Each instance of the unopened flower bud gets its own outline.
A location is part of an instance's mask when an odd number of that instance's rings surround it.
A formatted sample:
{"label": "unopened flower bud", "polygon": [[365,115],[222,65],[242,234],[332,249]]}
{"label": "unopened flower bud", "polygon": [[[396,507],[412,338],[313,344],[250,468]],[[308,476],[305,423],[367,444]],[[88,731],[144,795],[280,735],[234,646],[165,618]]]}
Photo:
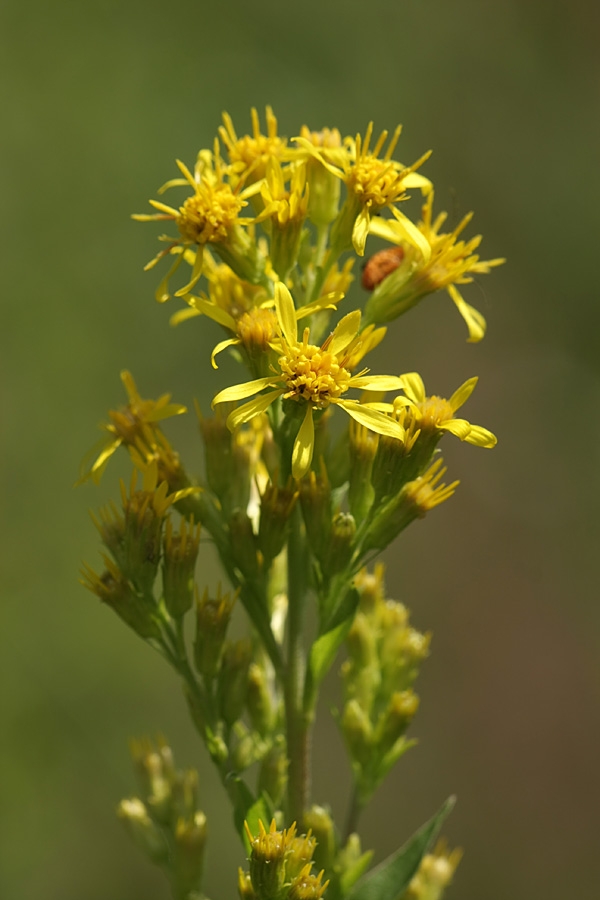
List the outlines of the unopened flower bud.
{"label": "unopened flower bud", "polygon": [[286,859],[286,881],[293,880],[298,877],[308,864],[310,871],[310,866],[316,846],[316,838],[309,832],[305,834],[297,836],[291,841]]}
{"label": "unopened flower bud", "polygon": [[233,468],[232,461],[232,436],[220,411],[213,417],[202,418],[198,409],[200,428],[205,450],[205,462],[206,478],[209,486],[222,503],[229,493]]}
{"label": "unopened flower bud", "polygon": [[252,886],[252,882],[249,873],[244,872],[240,867],[238,870],[238,891],[240,900],[258,900]]}
{"label": "unopened flower bud", "polygon": [[274,727],[276,714],[273,698],[270,690],[265,669],[256,663],[252,663],[248,673],[248,685],[247,706],[253,728],[262,736],[269,734]]}
{"label": "unopened flower bud", "polygon": [[227,630],[236,595],[222,594],[220,584],[215,598],[209,597],[207,588],[202,598],[196,597],[196,635],[194,645],[194,659],[198,672],[205,677],[214,677],[218,671]]}
{"label": "unopened flower bud", "polygon": [[220,715],[229,726],[236,721],[241,718],[246,704],[248,672],[252,654],[250,642],[246,638],[226,645],[223,655],[218,685],[218,698]]}
{"label": "unopened flower bud", "polygon": [[174,533],[172,522],[168,521],[165,528],[163,562],[163,584],[165,603],[170,614],[174,618],[180,618],[189,610],[193,602],[194,586],[194,575],[199,546],[200,534],[200,524],[194,526],[194,520],[193,515],[188,522],[183,518],[178,533]]}
{"label": "unopened flower bud", "polygon": [[313,805],[304,815],[304,826],[308,828],[316,840],[316,845],[312,858],[318,869],[332,869],[337,849],[334,824],[330,814],[323,806]]}
{"label": "unopened flower bud", "polygon": [[322,465],[320,477],[311,471],[300,483],[300,502],[308,539],[312,550],[319,560],[323,560],[328,550],[331,534],[332,514],[331,488],[324,465]]}
{"label": "unopened flower bud", "polygon": [[124,622],[143,638],[147,639],[160,637],[160,629],[155,617],[156,605],[152,595],[139,593],[125,577],[118,567],[108,557],[104,557],[106,569],[102,575],[98,576],[90,567],[86,566],[82,569],[83,578],[80,582],[116,612]]}
{"label": "unopened flower bud", "polygon": [[287,538],[289,521],[298,497],[298,492],[291,489],[291,478],[286,487],[280,487],[272,482],[267,485],[261,497],[261,505],[258,538],[258,544],[268,566],[282,550]]}
{"label": "unopened flower bud", "polygon": [[248,579],[253,579],[259,574],[260,562],[258,554],[258,544],[251,520],[243,509],[238,509],[233,512],[229,522],[231,552],[236,565]]}
{"label": "unopened flower bud", "polygon": [[385,712],[378,725],[374,738],[374,742],[377,746],[378,752],[383,756],[407,730],[419,706],[419,697],[410,689],[405,691],[395,692],[392,696]]}
{"label": "unopened flower bud", "polygon": [[186,896],[193,891],[199,891],[201,886],[206,838],[206,815],[199,810],[189,819],[179,818],[175,830],[175,836],[173,860],[176,882],[182,896]]}
{"label": "unopened flower bud", "polygon": [[282,802],[287,785],[288,760],[286,751],[285,740],[282,735],[278,735],[272,746],[263,759],[260,766],[258,777],[258,793],[266,792],[271,799],[274,808],[278,808]]}
{"label": "unopened flower bud", "polygon": [[371,758],[372,752],[372,743],[373,735],[371,722],[357,700],[351,699],[345,706],[341,721],[341,727],[352,758],[362,765],[367,765]]}
{"label": "unopened flower bud", "polygon": [[134,841],[150,859],[159,863],[164,862],[168,856],[168,846],[158,826],[150,819],[147,809],[139,798],[123,799],[117,809],[117,815],[124,824]]}
{"label": "unopened flower bud", "polygon": [[334,517],[331,527],[331,532],[327,558],[323,564],[328,574],[332,575],[343,570],[351,560],[354,547],[354,540],[356,532],[356,524],[353,516],[348,513],[340,512]]}
{"label": "unopened flower bud", "polygon": [[451,882],[455,871],[462,857],[462,850],[458,848],[448,853],[446,842],[442,840],[437,844],[433,853],[428,853],[422,858],[419,868],[402,897],[402,900],[441,900],[446,888]]}
{"label": "unopened flower bud", "polygon": [[[341,182],[339,178],[326,169],[319,160],[309,157],[307,164],[307,176],[309,188],[309,197],[308,214],[311,221],[316,225],[322,227],[327,225],[334,220],[338,212]],[[301,130],[301,137],[306,139],[317,148],[321,148],[326,153],[328,149],[339,150],[341,146],[341,136],[339,130],[325,128],[318,132],[312,132],[304,125]]]}
{"label": "unopened flower bud", "polygon": [[366,516],[373,503],[374,491],[371,482],[371,473],[379,442],[379,435],[362,425],[352,420],[349,427],[350,471],[350,477],[348,499],[350,510],[357,521],[361,522]]}

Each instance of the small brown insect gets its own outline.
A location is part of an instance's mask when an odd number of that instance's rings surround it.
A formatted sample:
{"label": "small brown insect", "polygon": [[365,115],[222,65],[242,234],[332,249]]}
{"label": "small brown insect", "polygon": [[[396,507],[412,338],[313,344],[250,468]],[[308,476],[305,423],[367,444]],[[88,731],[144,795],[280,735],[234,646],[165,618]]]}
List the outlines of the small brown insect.
{"label": "small brown insect", "polygon": [[362,278],[362,286],[367,290],[371,291],[398,267],[404,259],[405,253],[404,249],[400,246],[394,246],[378,252],[368,259],[363,269]]}

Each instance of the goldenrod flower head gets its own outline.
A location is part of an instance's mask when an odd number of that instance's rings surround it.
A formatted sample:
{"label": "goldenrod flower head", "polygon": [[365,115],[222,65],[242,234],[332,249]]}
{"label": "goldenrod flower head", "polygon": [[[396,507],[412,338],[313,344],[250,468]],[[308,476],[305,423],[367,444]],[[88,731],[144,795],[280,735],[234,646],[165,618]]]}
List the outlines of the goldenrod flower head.
{"label": "goldenrod flower head", "polygon": [[244,823],[247,837],[250,844],[250,875],[253,887],[255,892],[261,900],[274,900],[279,896],[285,881],[285,859],[296,833],[295,823],[288,829],[278,830],[273,818],[268,832],[260,819],[258,836],[253,836],[247,822]]}
{"label": "goldenrod flower head", "polygon": [[189,484],[188,480],[180,461],[179,454],[174,450],[164,434],[157,429],[153,429],[148,425],[143,425],[134,447],[129,447],[130,458],[138,470],[142,473],[149,465],[156,464],[159,482],[166,481],[171,491],[181,490]]}
{"label": "goldenrod flower head", "polygon": [[259,190],[255,185],[242,190],[239,183],[234,190],[226,179],[226,171],[221,161],[218,140],[214,142],[214,152],[201,151],[193,175],[183,161],[177,160],[177,164],[184,177],[171,180],[161,188],[160,193],[171,187],[185,185],[192,188],[193,192],[180,207],[176,208],[152,199],[149,203],[159,212],[149,215],[136,214],[132,217],[139,221],[172,221],[177,227],[180,236],[174,239],[160,238],[169,242],[165,250],[161,251],[145,268],[150,269],[164,256],[171,253],[176,255],[175,262],[159,286],[156,297],[161,302],[168,299],[168,282],[184,258],[186,247],[196,247],[192,275],[188,284],[176,292],[176,296],[182,296],[189,292],[199,279],[203,270],[203,249],[208,244],[226,249],[226,245],[240,241],[239,226],[250,224],[250,220],[241,219],[239,213],[247,205],[246,198]]}
{"label": "goldenrod flower head", "polygon": [[401,132],[401,126],[397,127],[382,159],[378,158],[388,137],[388,131],[382,131],[374,147],[370,151],[370,142],[373,132],[373,123],[370,122],[363,140],[358,133],[354,142],[348,142],[350,162],[345,171],[345,180],[349,190],[354,193],[364,206],[370,207],[373,213],[404,198],[406,187],[411,186],[422,187],[429,184],[421,177],[409,179],[410,175],[429,157],[429,152],[408,168],[391,159]]}
{"label": "goldenrod flower head", "polygon": [[489,273],[491,268],[503,264],[505,260],[499,258],[483,262],[475,252],[481,241],[481,234],[466,241],[458,238],[471,220],[473,213],[467,214],[452,232],[444,233],[440,231],[447,218],[447,212],[442,212],[432,221],[433,189],[429,194],[422,209],[422,220],[417,224],[418,235],[415,241],[414,225],[407,231],[407,219],[398,215],[398,210],[393,210],[395,219],[372,219],[369,232],[404,247],[406,255],[405,263],[378,287],[369,302],[372,309],[379,312],[378,321],[390,321],[428,294],[443,288],[447,290],[468,327],[470,342],[477,342],[485,335],[486,323],[484,317],[464,300],[456,285],[473,282],[473,275]]}
{"label": "goldenrod flower head", "polygon": [[156,638],[160,636],[160,630],[154,615],[154,610],[145,600],[124,575],[118,565],[107,556],[103,556],[105,569],[102,575],[95,573],[88,565],[84,563],[81,573],[83,577],[79,582],[97,596],[101,601],[109,606],[120,616],[123,621],[139,635],[145,639]]}
{"label": "goldenrod flower head", "polygon": [[322,884],[322,878],[324,874],[323,870],[316,876],[311,873],[311,864],[305,866],[297,877],[293,881],[289,890],[288,896],[289,900],[320,900],[329,884],[329,880]]}
{"label": "goldenrod flower head", "polygon": [[242,315],[236,324],[238,335],[243,346],[251,353],[255,351],[266,353],[277,336],[277,318],[274,309],[259,307],[250,310]]}
{"label": "goldenrod flower head", "polygon": [[[126,390],[128,398],[128,404],[118,410],[109,410],[110,423],[101,425],[102,429],[108,433],[108,437],[101,440],[86,456],[82,462],[82,472],[78,484],[91,477],[97,484],[108,461],[121,444],[130,447],[135,446],[137,440],[145,434],[152,436],[152,441],[158,435],[159,429],[156,423],[165,418],[186,412],[186,406],[170,403],[171,395],[166,393],[155,400],[143,400],[140,396],[131,373],[123,369],[121,379]],[[95,456],[99,449],[99,454],[88,469],[87,465],[91,457]],[[144,431],[147,425],[149,430]]]}
{"label": "goldenrod flower head", "polygon": [[270,245],[269,254],[272,268],[281,280],[285,280],[297,260],[303,226],[307,213],[309,198],[309,190],[306,180],[306,166],[298,165],[292,171],[289,189],[285,185],[284,174],[278,160],[272,159],[267,163],[266,176],[261,186],[261,195],[264,208],[255,219],[256,223],[263,222],[268,223],[270,230]]}
{"label": "goldenrod flower head", "polygon": [[[263,412],[279,397],[296,400],[307,408],[294,445],[292,460],[292,474],[299,479],[309,470],[314,448],[313,410],[327,408],[331,403],[340,406],[353,418],[379,433],[390,434],[401,440],[404,433],[396,421],[360,402],[343,399],[342,395],[351,388],[376,391],[392,390],[402,382],[394,376],[352,376],[346,367],[346,351],[358,334],[360,326],[360,311],[353,312],[344,317],[320,348],[310,344],[308,328],[304,331],[302,342],[297,339],[297,317],[292,298],[286,286],[281,282],[276,285],[275,302],[278,322],[281,333],[280,344],[282,351],[278,361],[279,369],[271,375],[225,389],[214,398],[213,404],[246,398],[255,394],[259,396],[233,411],[227,419],[228,426],[232,429]],[[258,393],[266,388],[272,388],[267,394]]]}
{"label": "goldenrod flower head", "polygon": [[397,126],[383,158],[379,157],[389,134],[384,129],[371,151],[370,144],[373,132],[373,122],[368,126],[364,139],[358,133],[356,139],[346,138],[342,148],[319,149],[303,135],[295,139],[305,154],[319,160],[326,169],[345,183],[348,193],[346,204],[336,224],[337,228],[332,236],[332,242],[345,248],[349,238],[356,252],[363,256],[366,239],[369,232],[371,218],[383,209],[406,198],[406,188],[417,187],[426,192],[431,188],[430,182],[415,172],[431,154],[425,154],[410,167],[406,167],[391,158],[401,131],[401,126]]}
{"label": "goldenrod flower head", "polygon": [[302,165],[296,166],[292,171],[289,189],[285,185],[284,173],[278,160],[271,157],[267,165],[265,178],[261,186],[261,196],[264,203],[264,209],[256,218],[255,222],[260,222],[266,219],[271,219],[272,223],[280,228],[284,228],[296,222],[302,223],[306,217],[308,202],[308,188],[306,180],[306,167]]}
{"label": "goldenrod flower head", "polygon": [[[423,381],[418,373],[409,373],[402,376],[403,390],[411,405],[411,412],[417,422],[422,435],[441,437],[443,432],[450,432],[469,444],[489,448],[494,447],[498,440],[491,432],[481,426],[471,425],[467,420],[455,418],[454,414],[464,404],[471,394],[478,380],[477,376],[469,379],[454,392],[449,400],[433,395],[427,397]],[[402,398],[396,398],[394,405],[399,405],[405,402]]]}
{"label": "goldenrod flower head", "polygon": [[404,491],[406,499],[414,509],[415,516],[423,517],[427,512],[448,499],[454,494],[456,488],[460,482],[457,480],[448,485],[440,483],[443,476],[447,470],[441,458],[434,462],[424,474],[405,486]]}
{"label": "goldenrod flower head", "polygon": [[308,871],[310,871],[310,865],[317,845],[317,841],[309,829],[307,834],[299,835],[293,838],[290,843],[286,857],[286,881],[290,881],[296,878],[308,867]]}
{"label": "goldenrod flower head", "polygon": [[219,134],[227,150],[231,168],[237,179],[248,184],[258,181],[264,177],[268,162],[273,159],[280,159],[284,156],[287,142],[277,134],[277,120],[270,106],[266,106],[267,135],[261,133],[258,114],[255,108],[251,109],[252,127],[252,135],[245,135],[238,139],[231,117],[226,112],[222,114],[224,125],[219,127]]}

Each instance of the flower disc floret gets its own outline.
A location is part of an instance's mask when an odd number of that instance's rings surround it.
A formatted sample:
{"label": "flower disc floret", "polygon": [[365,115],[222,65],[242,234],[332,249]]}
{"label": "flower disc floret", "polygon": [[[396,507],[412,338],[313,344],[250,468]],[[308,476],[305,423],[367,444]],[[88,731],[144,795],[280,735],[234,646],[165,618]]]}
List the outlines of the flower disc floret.
{"label": "flower disc floret", "polygon": [[[320,348],[309,343],[309,330],[305,329],[302,342],[297,337],[298,314],[286,285],[280,282],[275,285],[275,305],[280,335],[278,342],[282,352],[279,358],[279,371],[275,370],[271,375],[227,388],[216,395],[213,404],[244,399],[256,395],[254,399],[233,410],[227,418],[228,427],[233,430],[266,410],[279,398],[293,398],[305,404],[305,414],[294,444],[292,456],[292,473],[295,478],[301,478],[309,471],[314,449],[314,428],[313,413],[315,409],[322,409],[333,403],[344,409],[352,418],[373,431],[403,440],[405,431],[396,420],[373,408],[369,404],[343,398],[342,394],[352,388],[368,391],[387,391],[403,387],[400,377],[365,375],[367,369],[357,375],[350,375],[345,363],[348,353],[355,353],[359,337],[361,313],[357,310],[344,316]],[[261,392],[270,387],[266,395]]]}
{"label": "flower disc floret", "polygon": [[309,330],[305,329],[302,344],[288,348],[288,352],[279,358],[279,365],[284,376],[287,390],[283,397],[307,400],[318,408],[324,409],[335,399],[350,388],[351,374],[340,362],[335,354],[314,345],[308,343]]}
{"label": "flower disc floret", "polygon": [[226,240],[232,227],[236,224],[240,212],[247,203],[234,193],[229,185],[225,183],[214,186],[205,183],[197,186],[196,193],[186,199],[176,219],[177,228],[185,242],[198,244],[215,243]]}

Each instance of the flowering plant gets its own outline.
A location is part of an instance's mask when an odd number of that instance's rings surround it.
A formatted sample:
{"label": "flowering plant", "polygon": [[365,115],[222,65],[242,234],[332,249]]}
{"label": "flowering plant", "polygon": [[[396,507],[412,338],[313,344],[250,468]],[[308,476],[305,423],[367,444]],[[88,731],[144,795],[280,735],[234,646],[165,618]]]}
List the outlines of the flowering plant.
{"label": "flowering plant", "polygon": [[[371,853],[360,848],[359,815],[394,765],[415,743],[406,736],[419,703],[413,686],[431,639],[411,626],[407,607],[387,596],[381,563],[370,564],[409,524],[452,496],[459,481],[446,485],[438,444],[448,432],[475,446],[492,448],[497,440],[490,431],[456,416],[478,381],[471,377],[447,399],[428,394],[418,373],[372,374],[363,361],[386,337],[385,325],[444,287],[466,322],[470,342],[482,339],[486,322],[457,289],[503,260],[480,261],[475,251],[481,238],[459,239],[470,218],[444,233],[445,213],[432,220],[433,187],[420,170],[428,153],[407,167],[393,159],[401,128],[372,142],[372,132],[343,139],[336,129],[311,132],[306,126],[291,142],[280,136],[273,113],[267,106],[265,135],[254,109],[252,134],[238,137],[228,114],[211,150],[201,150],[193,169],[178,161],[180,174],[159,190],[184,189],[180,206],[150,200],[155,212],[133,218],[167,223],[174,233],[160,237],[166,246],[146,267],[169,262],[155,295],[163,303],[173,296],[184,303],[172,316],[172,325],[204,316],[204,327],[224,331],[211,354],[215,369],[219,353],[229,351],[250,377],[215,394],[211,416],[197,409],[206,465],[202,478],[188,472],[162,430],[162,420],[187,411],[169,396],[143,400],[129,372],[122,373],[128,403],[110,414],[103,439],[84,461],[82,477],[97,480],[118,448],[127,449],[134,469],[130,489],[121,484],[121,507],[111,504],[94,519],[106,551],[102,575],[85,566],[83,583],[168,662],[181,679],[190,713],[231,802],[235,827],[248,855],[249,870],[238,872],[241,900],[381,900],[437,900],[451,880],[461,854],[441,844],[428,853],[452,800],[389,858],[371,870]],[[201,899],[206,818],[198,806],[196,772],[177,770],[168,743],[143,739],[131,745],[143,795],[122,801],[118,814],[149,858],[166,872],[175,900]],[[354,774],[346,827],[336,825],[325,799],[310,796],[311,734],[321,684],[343,647],[342,702],[336,716]],[[196,576],[201,530],[216,547],[228,586],[198,586]],[[364,309],[348,307],[354,257],[363,255],[371,235],[387,242],[363,268]],[[227,637],[234,602],[247,614],[248,637],[235,641]],[[410,189],[424,196],[422,219],[415,224],[401,209]]]}

